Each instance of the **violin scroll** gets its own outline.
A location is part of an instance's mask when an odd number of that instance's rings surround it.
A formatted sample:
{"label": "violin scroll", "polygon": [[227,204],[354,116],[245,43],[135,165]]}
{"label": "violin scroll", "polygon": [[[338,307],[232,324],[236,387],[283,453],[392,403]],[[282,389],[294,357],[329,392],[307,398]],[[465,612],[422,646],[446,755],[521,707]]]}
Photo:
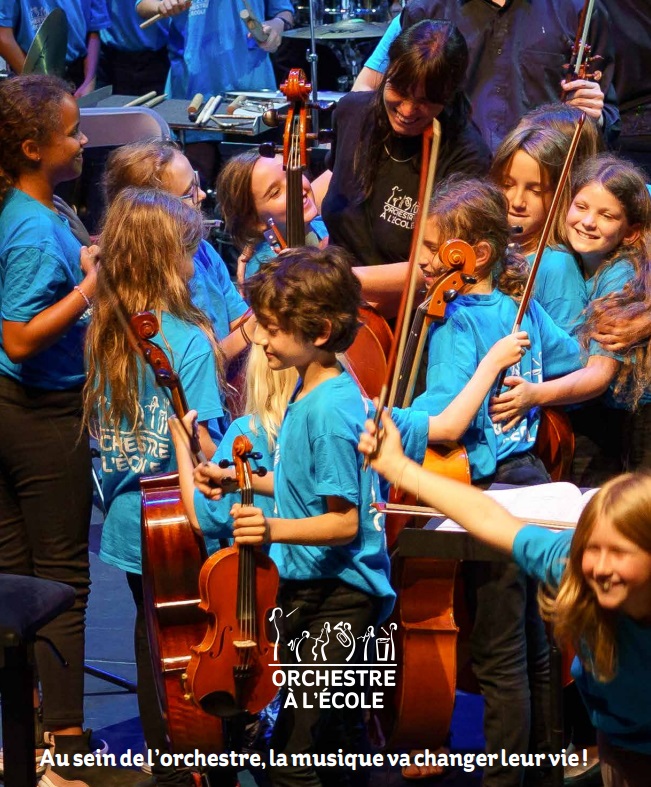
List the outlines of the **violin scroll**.
{"label": "violin scroll", "polygon": [[439,258],[443,264],[451,269],[440,276],[433,284],[426,300],[428,304],[427,315],[430,319],[442,321],[445,316],[445,307],[451,302],[468,286],[477,282],[474,274],[476,263],[476,257],[473,249],[467,242],[456,239],[450,239],[442,244],[438,252]]}

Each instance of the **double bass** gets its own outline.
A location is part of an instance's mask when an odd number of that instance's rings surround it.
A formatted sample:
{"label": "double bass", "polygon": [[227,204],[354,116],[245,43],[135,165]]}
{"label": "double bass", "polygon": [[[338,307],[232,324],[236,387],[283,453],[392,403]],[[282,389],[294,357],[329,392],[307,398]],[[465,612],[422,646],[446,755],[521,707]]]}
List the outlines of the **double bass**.
{"label": "double bass", "polygon": [[[203,539],[194,530],[187,518],[180,494],[178,472],[141,478],[142,517],[143,586],[147,629],[158,696],[165,721],[171,750],[176,753],[194,752],[196,748],[205,752],[220,752],[224,749],[222,722],[193,704],[186,682],[191,647],[202,640],[208,625],[208,617],[199,607],[199,572],[207,556]],[[153,370],[158,384],[169,391],[176,416],[181,419],[188,409],[181,383],[163,350],[152,341],[159,331],[158,321],[154,314],[147,312],[135,315],[129,320],[130,330],[142,356]],[[197,462],[203,460],[197,438],[192,437],[191,446]]]}
{"label": "double bass", "polygon": [[[264,234],[270,246],[277,252],[288,247],[297,247],[306,245],[306,230],[303,211],[303,190],[302,179],[308,163],[309,143],[317,139],[327,139],[330,132],[324,131],[317,135],[310,132],[309,109],[315,107],[308,100],[311,88],[302,69],[292,69],[286,81],[280,88],[290,103],[285,122],[283,137],[283,164],[286,174],[287,205],[286,238],[271,219]],[[381,384],[386,372],[386,360],[392,341],[392,332],[383,317],[369,305],[359,310],[360,327],[353,345],[343,354],[342,363],[368,398],[379,394]],[[265,143],[259,147],[262,156],[273,157],[277,150],[273,144]],[[278,120],[277,113],[272,112],[265,115],[265,122],[273,126]]]}

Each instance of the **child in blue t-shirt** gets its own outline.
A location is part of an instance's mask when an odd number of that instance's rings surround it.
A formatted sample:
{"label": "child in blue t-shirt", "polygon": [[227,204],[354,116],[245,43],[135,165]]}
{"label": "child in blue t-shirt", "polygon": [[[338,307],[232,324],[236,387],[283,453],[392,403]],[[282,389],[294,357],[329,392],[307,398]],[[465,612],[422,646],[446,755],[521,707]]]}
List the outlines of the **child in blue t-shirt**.
{"label": "child in blue t-shirt", "polygon": [[[491,170],[492,179],[502,188],[508,201],[508,221],[514,232],[513,240],[517,243],[529,262],[533,262],[552,201],[554,191],[563,169],[574,131],[581,114],[580,110],[564,105],[547,105],[525,115],[516,127],[505,138],[497,149]],[[567,188],[561,196],[556,219],[553,224],[538,269],[534,285],[533,296],[561,328],[571,333],[587,302],[585,284],[576,256],[562,242],[564,235],[562,229],[570,200]],[[603,148],[595,122],[586,118],[573,161],[573,168],[588,158],[595,156]]]}
{"label": "child in blue t-shirt", "polygon": [[551,381],[522,380],[522,375],[514,375],[505,381],[510,390],[496,398],[492,411],[494,420],[509,430],[522,412],[536,406],[573,404],[583,402],[606,393],[605,400],[571,411],[574,432],[580,436],[575,454],[575,481],[582,485],[598,485],[628,466],[638,467],[651,465],[651,458],[641,443],[635,444],[636,435],[642,436],[651,413],[647,403],[651,398],[647,365],[648,343],[631,348],[623,354],[610,353],[592,338],[602,316],[624,318],[649,297],[648,262],[651,233],[651,202],[643,173],[631,164],[609,154],[585,161],[576,172],[573,183],[573,199],[566,217],[565,228],[568,243],[580,259],[588,293],[588,306],[582,317],[578,333],[589,356],[585,368]]}
{"label": "child in blue t-shirt", "polygon": [[[241,284],[260,269],[261,264],[274,257],[276,252],[264,235],[270,218],[285,241],[287,230],[287,175],[283,168],[282,155],[271,158],[262,157],[256,148],[233,157],[226,163],[217,181],[216,192],[227,229],[242,254],[238,262],[238,282]],[[305,226],[307,245],[327,246],[328,237],[326,228],[320,217],[309,181],[302,176],[303,210],[302,216]]]}
{"label": "child in blue t-shirt", "polygon": [[520,568],[546,585],[542,598],[542,611],[561,644],[573,648],[576,654],[571,671],[597,732],[604,785],[612,787],[647,787],[651,765],[651,523],[651,477],[647,474],[625,474],[612,479],[589,500],[580,517],[575,531],[556,532],[522,523],[483,493],[427,471],[403,455],[398,430],[384,413],[383,418],[384,436],[378,453],[375,424],[369,420],[359,443],[360,451],[371,457],[371,466],[401,488],[452,518],[474,535],[494,547],[510,553]]}
{"label": "child in blue t-shirt", "polygon": [[[361,288],[351,269],[349,254],[333,247],[322,250],[307,248],[283,253],[247,282],[246,291],[258,321],[253,340],[263,349],[271,371],[296,368],[299,383],[288,405],[276,442],[274,473],[256,480],[256,491],[274,491],[275,516],[267,516],[260,507],[233,506],[235,542],[241,544],[271,544],[270,554],[277,564],[281,579],[280,600],[285,649],[280,662],[323,662],[344,664],[351,655],[351,643],[357,646],[350,663],[364,661],[363,636],[383,622],[391,611],[395,597],[390,581],[383,518],[371,505],[380,499],[378,475],[364,471],[356,446],[356,431],[366,419],[367,407],[353,379],[340,367],[335,354],[347,350],[355,337]],[[286,755],[322,751],[359,751],[362,744],[362,721],[360,709],[338,709],[304,701],[300,695],[297,702],[283,701],[270,746]],[[289,765],[271,769],[271,783],[295,784],[308,777],[317,779],[313,766]],[[323,645],[324,627],[341,627],[342,637],[331,636]],[[343,769],[331,769],[331,776],[346,780],[349,774]],[[224,473],[212,464],[206,472],[213,472],[223,484]]]}
{"label": "child in blue t-shirt", "polygon": [[[443,270],[437,251],[446,240],[458,238],[472,245],[476,258],[475,283],[446,307],[445,321],[429,328],[426,391],[414,399],[412,406],[436,416],[449,406],[472,377],[492,344],[512,331],[518,307],[516,299],[522,292],[528,269],[522,256],[509,247],[511,235],[507,217],[507,202],[501,189],[491,183],[474,180],[444,182],[433,199],[427,220],[421,267],[428,283]],[[531,719],[547,719],[548,650],[541,618],[529,613],[536,593],[535,584],[514,567],[504,563],[471,563],[464,565],[464,580],[475,611],[471,645],[473,668],[485,700],[484,729],[487,751],[495,752],[503,748],[524,754],[529,751]],[[540,415],[536,410],[529,411],[519,430],[507,434],[490,420],[488,393],[460,438],[467,451],[473,483],[537,484],[549,481],[549,475],[534,451]],[[527,332],[532,347],[513,366],[524,378],[540,380],[580,368],[578,343],[557,326],[536,301],[532,299],[520,326]],[[487,769],[489,779],[516,785],[524,773],[495,763]],[[549,746],[548,731],[542,722],[534,729],[536,752]]]}
{"label": "child in blue t-shirt", "polygon": [[[150,750],[167,751],[166,733],[153,682],[152,660],[146,632],[142,584],[140,480],[145,476],[170,472],[177,468],[167,421],[174,411],[169,391],[156,384],[153,372],[133,348],[119,311],[131,316],[147,310],[157,315],[160,329],[154,340],[167,356],[182,385],[188,401],[199,408],[198,438],[205,455],[212,456],[220,436],[218,420],[223,414],[218,385],[219,351],[209,319],[193,305],[187,284],[193,273],[193,256],[202,236],[201,213],[161,190],[125,188],[114,198],[108,210],[101,239],[102,261],[93,313],[87,336],[88,381],[85,390],[85,413],[87,422],[95,424],[101,455],[104,497],[107,509],[99,554],[102,560],[125,571],[136,605],[135,638],[139,705],[144,734]],[[170,778],[170,768],[155,763],[154,773]],[[177,780],[164,783],[191,784],[191,775],[180,773]]]}

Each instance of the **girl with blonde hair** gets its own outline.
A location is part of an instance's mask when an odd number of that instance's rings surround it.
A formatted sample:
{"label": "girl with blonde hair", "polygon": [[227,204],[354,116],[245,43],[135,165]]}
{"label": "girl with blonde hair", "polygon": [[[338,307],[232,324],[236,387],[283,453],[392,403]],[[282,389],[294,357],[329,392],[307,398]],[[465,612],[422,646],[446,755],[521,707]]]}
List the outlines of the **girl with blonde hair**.
{"label": "girl with blonde hair", "polygon": [[[199,410],[198,434],[203,452],[210,458],[221,435],[217,421],[223,415],[218,384],[220,353],[209,319],[192,302],[187,284],[193,273],[193,257],[202,238],[201,213],[161,190],[125,188],[116,195],[108,209],[101,237],[102,263],[98,275],[96,298],[86,343],[88,379],[85,389],[85,420],[96,431],[101,453],[104,498],[107,506],[99,555],[102,560],[127,572],[127,578],[136,605],[135,638],[139,706],[144,735],[150,750],[167,751],[165,726],[157,700],[145,623],[142,585],[140,480],[143,476],[174,471],[176,463],[167,421],[173,412],[168,392],[156,384],[153,373],[132,346],[121,316],[147,311],[156,314],[161,330],[153,340],[164,350],[185,391],[188,402]],[[191,773],[174,772],[156,762],[152,770],[165,784],[194,785]]]}
{"label": "girl with blonde hair", "polygon": [[426,471],[403,455],[398,430],[386,414],[382,417],[385,434],[378,454],[375,425],[369,420],[360,441],[360,451],[370,456],[372,466],[388,480],[454,519],[477,538],[512,555],[519,567],[546,585],[540,599],[543,616],[550,621],[560,644],[573,647],[577,653],[571,670],[598,734],[602,774],[605,787],[647,787],[651,765],[651,667],[651,476],[646,473],[625,474],[612,479],[587,502],[575,530],[556,532],[540,527],[525,525],[479,491]]}

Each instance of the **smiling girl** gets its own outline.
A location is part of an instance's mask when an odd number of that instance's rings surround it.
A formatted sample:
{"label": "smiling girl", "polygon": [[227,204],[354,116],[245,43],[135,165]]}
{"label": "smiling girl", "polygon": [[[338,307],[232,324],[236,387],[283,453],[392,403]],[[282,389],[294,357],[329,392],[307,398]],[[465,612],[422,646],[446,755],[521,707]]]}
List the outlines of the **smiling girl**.
{"label": "smiling girl", "polygon": [[[88,545],[92,493],[90,452],[87,437],[82,431],[81,391],[84,381],[83,342],[96,285],[96,247],[84,248],[73,234],[67,220],[56,212],[53,192],[59,184],[77,178],[81,173],[84,144],[88,141],[79,127],[79,110],[65,83],[53,77],[31,75],[4,80],[0,85],[0,444],[0,571],[66,582],[75,589],[75,604],[42,629],[43,638],[34,646],[43,699],[43,722],[61,753],[88,753],[89,734],[83,734],[84,622],[90,583]],[[83,767],[58,770],[54,778],[88,780],[99,779],[96,770]]]}
{"label": "smiling girl", "polygon": [[408,259],[414,223],[419,210],[418,198],[423,133],[437,117],[441,125],[441,140],[436,173],[439,180],[455,172],[470,177],[487,174],[491,155],[477,128],[470,119],[470,106],[460,87],[465,77],[468,55],[465,39],[452,24],[442,21],[425,20],[402,32],[390,46],[389,65],[377,92],[350,92],[339,101],[334,116],[335,137],[330,160],[332,176],[321,210],[332,242],[347,248],[363,266],[397,263]]}
{"label": "smiling girl", "polygon": [[573,404],[583,402],[608,392],[604,401],[571,412],[575,433],[582,436],[575,453],[574,480],[581,485],[599,485],[622,469],[628,469],[633,450],[631,440],[637,444],[635,466],[651,466],[651,457],[644,448],[645,438],[639,432],[645,430],[651,417],[649,384],[648,345],[639,345],[621,356],[609,352],[591,338],[600,316],[606,313],[623,318],[637,303],[646,301],[651,290],[648,267],[651,230],[651,201],[642,173],[630,164],[611,156],[601,156],[584,163],[575,175],[573,200],[567,215],[565,230],[567,244],[580,258],[589,299],[579,334],[589,356],[585,367],[567,376],[537,384],[513,376],[504,381],[512,389],[495,399],[492,410],[493,420],[508,430],[518,421],[519,415],[536,406]]}
{"label": "smiling girl", "polygon": [[[613,479],[589,500],[574,531],[553,532],[544,528],[523,524],[481,492],[427,471],[403,455],[398,430],[385,413],[383,417],[384,436],[379,454],[370,460],[372,467],[393,483],[452,518],[479,539],[509,554],[525,572],[546,585],[539,597],[543,616],[549,621],[560,644],[573,647],[577,654],[571,670],[597,732],[604,787],[648,787],[651,764],[651,611],[651,477],[647,474],[626,474]],[[361,452],[372,457],[377,450],[376,427],[369,420],[359,446]]]}
{"label": "smiling girl", "polygon": [[[217,195],[226,226],[237,248],[244,251],[238,262],[238,281],[242,282],[257,272],[261,264],[275,256],[275,252],[263,234],[271,218],[282,236],[286,238],[287,206],[286,174],[283,168],[283,157],[263,158],[255,148],[229,159],[219,176],[216,187]],[[304,175],[302,179],[303,201],[303,217],[306,227],[306,244],[323,246],[327,244],[327,231],[318,213],[310,182]]]}
{"label": "smiling girl", "polygon": [[[516,128],[508,134],[497,150],[491,171],[492,179],[501,186],[508,201],[508,219],[514,233],[513,238],[529,261],[533,261],[552,201],[554,191],[559,180],[580,112],[568,106],[555,107],[551,106],[530,113],[522,119]],[[577,260],[570,249],[563,245],[564,235],[562,229],[570,202],[570,191],[566,188],[561,196],[556,220],[553,225],[538,270],[534,287],[534,296],[558,325],[571,332],[587,302],[585,283]],[[588,119],[584,126],[575,155],[573,168],[589,157],[596,156],[600,149],[599,133],[594,123]]]}

